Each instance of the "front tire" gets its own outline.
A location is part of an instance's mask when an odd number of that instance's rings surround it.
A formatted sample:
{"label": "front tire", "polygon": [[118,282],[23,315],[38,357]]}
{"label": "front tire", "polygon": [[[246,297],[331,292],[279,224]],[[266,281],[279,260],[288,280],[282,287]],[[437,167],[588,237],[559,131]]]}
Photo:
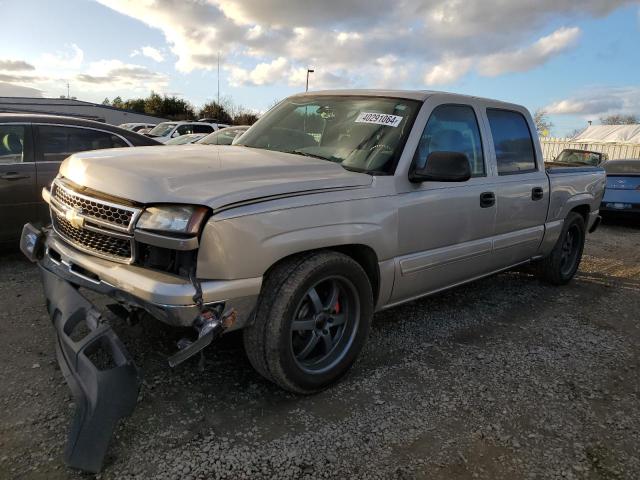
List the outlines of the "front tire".
{"label": "front tire", "polygon": [[360,265],[348,256],[337,252],[323,251],[304,256],[296,256],[275,267],[266,277],[258,303],[254,323],[244,330],[244,346],[250,362],[261,375],[285,389],[295,393],[309,394],[322,390],[343,376],[350,368],[366,341],[373,313],[373,300],[372,289],[368,277]]}
{"label": "front tire", "polygon": [[562,285],[566,284],[573,278],[579,267],[582,256],[585,241],[586,231],[584,218],[579,214],[575,212],[570,212],[565,220],[562,231],[556,244],[550,255],[541,261],[540,266],[540,272],[543,279],[548,282],[555,285]]}

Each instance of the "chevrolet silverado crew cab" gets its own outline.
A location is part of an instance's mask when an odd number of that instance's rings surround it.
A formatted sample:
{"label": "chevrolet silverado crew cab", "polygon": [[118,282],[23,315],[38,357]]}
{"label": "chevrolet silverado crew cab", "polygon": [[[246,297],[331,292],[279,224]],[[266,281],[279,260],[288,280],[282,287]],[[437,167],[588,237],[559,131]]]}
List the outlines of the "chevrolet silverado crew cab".
{"label": "chevrolet silverado crew cab", "polygon": [[[98,469],[115,420],[133,411],[140,377],[131,356],[99,311],[80,294],[84,288],[110,297],[114,311],[128,317],[144,312],[170,325],[194,328],[192,338],[183,338],[169,362],[173,366],[201,351],[223,332],[242,329],[247,357],[260,374],[291,392],[310,393],[323,389],[347,372],[365,343],[374,312],[533,261],[544,278],[557,286],[569,282],[579,267],[586,233],[597,228],[605,181],[604,171],[597,167],[546,169],[531,114],[518,104],[431,91],[318,91],[294,96],[275,105],[232,146],[196,145],[97,151],[75,154],[66,159],[50,188],[43,191],[51,210],[52,226],[41,230],[26,224],[21,249],[40,266],[48,307],[57,333],[59,362],[81,408],[70,437],[67,462],[85,469]],[[91,358],[97,348],[106,351],[113,364],[108,370],[100,369]],[[83,339],[72,339],[75,328],[83,323],[89,332]]]}

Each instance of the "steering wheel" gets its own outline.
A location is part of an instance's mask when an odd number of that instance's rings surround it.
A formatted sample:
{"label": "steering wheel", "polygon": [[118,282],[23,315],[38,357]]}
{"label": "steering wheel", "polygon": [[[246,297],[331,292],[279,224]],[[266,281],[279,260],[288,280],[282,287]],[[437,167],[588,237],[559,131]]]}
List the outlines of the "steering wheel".
{"label": "steering wheel", "polygon": [[375,151],[373,150],[380,150],[380,152],[388,151],[392,151],[393,149],[389,146],[385,144],[377,144],[369,148],[369,155]]}

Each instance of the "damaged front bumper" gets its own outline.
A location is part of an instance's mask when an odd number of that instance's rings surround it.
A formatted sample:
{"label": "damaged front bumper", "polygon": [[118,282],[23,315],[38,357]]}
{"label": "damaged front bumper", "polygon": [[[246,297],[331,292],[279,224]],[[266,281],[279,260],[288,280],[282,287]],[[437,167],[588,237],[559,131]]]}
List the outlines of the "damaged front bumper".
{"label": "damaged front bumper", "polygon": [[[135,408],[141,381],[141,375],[132,358],[110,325],[103,320],[99,311],[78,289],[83,288],[104,294],[129,309],[140,308],[169,324],[194,327],[198,333],[197,341],[183,340],[180,351],[168,359],[171,366],[175,366],[205,348],[224,331],[238,325],[238,315],[233,307],[228,315],[220,316],[225,304],[244,305],[249,309],[253,308],[254,294],[246,296],[247,305],[242,303],[243,297],[230,302],[222,301],[207,302],[197,305],[193,304],[194,285],[172,278],[173,283],[158,283],[158,273],[150,273],[151,278],[145,278],[145,270],[138,267],[115,265],[80,253],[65,245],[52,231],[39,229],[27,223],[23,229],[20,246],[24,254],[39,265],[49,313],[57,335],[56,351],[60,367],[71,390],[77,407],[65,452],[65,461],[71,467],[90,472],[100,472],[112,433],[120,419],[130,415]],[[185,299],[172,305],[164,305],[156,300],[164,298],[175,299]],[[218,285],[225,282],[208,282],[207,289],[202,292],[211,296],[211,283]],[[252,292],[253,285],[249,285],[243,292]],[[121,281],[114,281],[119,273]]]}
{"label": "damaged front bumper", "polygon": [[[114,429],[119,419],[130,415],[135,408],[141,380],[139,372],[127,350],[109,325],[101,321],[100,313],[70,284],[40,265],[48,310],[57,333],[56,353],[60,367],[74,397],[76,409],[64,456],[67,464],[72,467],[91,472],[99,472]],[[77,331],[89,332],[78,339]]]}

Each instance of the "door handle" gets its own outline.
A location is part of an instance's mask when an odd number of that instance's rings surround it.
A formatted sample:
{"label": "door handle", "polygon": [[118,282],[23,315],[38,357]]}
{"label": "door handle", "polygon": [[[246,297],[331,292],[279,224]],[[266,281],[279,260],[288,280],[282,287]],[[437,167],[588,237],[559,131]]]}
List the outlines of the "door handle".
{"label": "door handle", "polygon": [[481,208],[487,208],[493,206],[495,203],[495,196],[494,192],[484,192],[480,194],[480,204]]}
{"label": "door handle", "polygon": [[541,200],[544,196],[544,192],[542,187],[534,187],[531,193],[531,197],[533,201]]}
{"label": "door handle", "polygon": [[0,179],[12,181],[12,180],[16,180],[30,178],[30,175],[21,174],[16,172],[9,172],[5,174],[0,176]]}

